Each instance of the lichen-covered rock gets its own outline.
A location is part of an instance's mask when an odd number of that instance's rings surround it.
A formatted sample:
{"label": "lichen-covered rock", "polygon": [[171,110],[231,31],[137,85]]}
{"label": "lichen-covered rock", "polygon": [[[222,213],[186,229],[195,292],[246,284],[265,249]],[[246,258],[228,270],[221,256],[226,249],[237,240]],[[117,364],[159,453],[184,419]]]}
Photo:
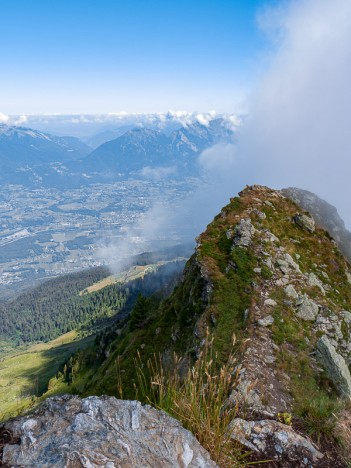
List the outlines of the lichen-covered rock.
{"label": "lichen-covered rock", "polygon": [[140,402],[118,400],[112,397],[90,397],[82,400],[75,396],[65,396],[49,398],[45,403],[30,416],[17,418],[4,424],[6,429],[12,432],[13,436],[19,440],[19,444],[5,445],[3,449],[2,464],[13,467],[33,467],[68,468],[81,467],[92,468],[103,467],[107,468],[122,467],[182,467],[213,467],[217,466],[191,433],[183,428],[179,422],[164,413],[147,405],[142,406]]}
{"label": "lichen-covered rock", "polygon": [[288,297],[294,299],[298,299],[298,294],[295,289],[293,285],[292,284],[288,284],[284,289],[284,290]]}
{"label": "lichen-covered rock", "polygon": [[233,244],[233,248],[238,246],[243,247],[249,247],[252,241],[252,238],[255,232],[255,229],[251,222],[251,219],[247,218],[248,219],[241,219],[239,224],[235,227]]}
{"label": "lichen-covered rock", "polygon": [[329,377],[333,382],[336,388],[341,395],[345,397],[351,397],[351,375],[348,367],[343,357],[337,353],[334,347],[326,336],[322,336],[317,343],[318,356],[322,364],[325,368]]}
{"label": "lichen-covered rock", "polygon": [[295,463],[301,463],[298,466],[319,466],[315,464],[324,457],[309,440],[295,432],[292,427],[273,420],[249,421],[249,422],[239,418],[235,418],[231,423],[229,429],[231,432],[231,437],[242,444],[247,448],[258,454],[264,460],[271,459],[277,462],[287,462],[289,466],[297,466]]}
{"label": "lichen-covered rock", "polygon": [[306,295],[299,296],[299,297],[296,302],[297,311],[296,315],[300,318],[307,321],[314,321],[318,315],[319,309],[318,305],[313,301],[305,294]]}
{"label": "lichen-covered rock", "polygon": [[297,213],[294,217],[294,222],[303,229],[311,233],[315,232],[315,222],[313,218],[303,214]]}

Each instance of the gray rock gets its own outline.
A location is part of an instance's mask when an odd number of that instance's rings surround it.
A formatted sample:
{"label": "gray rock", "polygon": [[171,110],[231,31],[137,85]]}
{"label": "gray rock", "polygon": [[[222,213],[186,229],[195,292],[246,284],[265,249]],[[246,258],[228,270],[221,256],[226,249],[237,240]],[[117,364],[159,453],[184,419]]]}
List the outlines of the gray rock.
{"label": "gray rock", "polygon": [[282,273],[286,275],[287,273],[288,275],[291,270],[295,271],[300,272],[300,270],[299,266],[288,253],[285,253],[281,258],[277,259],[277,264]]}
{"label": "gray rock", "polygon": [[264,305],[269,307],[273,307],[277,306],[277,302],[275,300],[268,298],[270,299],[266,299],[264,302]]}
{"label": "gray rock", "polygon": [[4,446],[1,463],[13,467],[48,467],[52,468],[75,467],[104,468],[123,467],[200,467],[213,467],[217,466],[191,433],[183,428],[180,423],[166,414],[147,405],[142,406],[140,402],[118,400],[112,397],[89,397],[82,400],[78,397],[65,395],[48,399],[43,405],[30,416],[17,418],[5,424],[5,428],[13,433],[14,437],[20,438],[18,444]]}
{"label": "gray rock", "polygon": [[266,317],[257,321],[260,327],[266,327],[272,325],[274,322],[274,318],[270,315]]}
{"label": "gray rock", "polygon": [[266,214],[263,212],[257,209],[255,209],[254,208],[253,213],[257,215],[258,218],[262,220],[266,219]]}
{"label": "gray rock", "polygon": [[245,372],[240,377],[239,382],[231,393],[229,397],[228,402],[229,406],[235,406],[237,405],[241,408],[250,408],[250,411],[259,413],[260,414],[266,414],[270,417],[274,415],[271,413],[267,414],[267,407],[263,403],[261,399],[260,395],[253,382],[245,378]]}
{"label": "gray rock", "polygon": [[235,418],[231,423],[229,427],[232,439],[236,440],[247,448],[259,454],[262,459],[271,459],[278,462],[282,461],[289,462],[294,466],[298,466],[294,463],[302,463],[302,460],[306,459],[305,465],[316,466],[315,463],[322,459],[323,455],[318,451],[311,441],[295,432],[292,427],[273,420],[250,421],[249,422],[239,418]]}
{"label": "gray rock", "polygon": [[289,264],[284,260],[282,259],[278,259],[276,263],[277,263],[278,268],[280,269],[283,274],[288,274],[290,270]]}
{"label": "gray rock", "polygon": [[325,294],[325,292],[322,281],[318,278],[316,274],[312,272],[308,276],[308,285],[313,287],[314,286],[318,287],[324,296]]}
{"label": "gray rock", "polygon": [[292,284],[288,284],[284,289],[284,290],[288,297],[289,297],[293,299],[297,299],[298,297],[298,295],[293,285]]}
{"label": "gray rock", "polygon": [[342,311],[341,314],[347,324],[351,325],[351,313],[348,311]]}
{"label": "gray rock", "polygon": [[325,271],[321,271],[322,276],[327,280],[329,281],[330,279],[328,275]]}
{"label": "gray rock", "polygon": [[[273,272],[274,268],[273,261],[272,262],[272,257],[268,254],[264,260],[263,259],[263,264]],[[263,255],[265,255],[264,253]]]}
{"label": "gray rock", "polygon": [[248,218],[245,219],[241,219],[239,224],[235,228],[234,234],[233,247],[238,247],[236,246],[245,247],[249,247],[251,244],[253,236],[255,232],[255,229],[251,222],[252,221]]}
{"label": "gray rock", "polygon": [[351,377],[349,369],[343,357],[337,353],[334,347],[326,336],[322,336],[317,343],[318,356],[322,365],[326,370],[329,377],[333,382],[340,395],[347,398],[351,397]]}
{"label": "gray rock", "polygon": [[314,321],[316,318],[318,314],[319,310],[319,306],[313,301],[305,294],[306,295],[299,296],[296,302],[297,312],[297,316],[302,319],[308,321]]}
{"label": "gray rock", "polygon": [[274,208],[274,205],[268,200],[264,200],[264,204],[270,207]]}
{"label": "gray rock", "polygon": [[315,232],[315,222],[313,218],[309,216],[303,214],[297,213],[294,217],[294,221],[298,226],[307,231],[311,233]]}
{"label": "gray rock", "polygon": [[282,277],[284,278],[279,278],[279,279],[275,281],[275,285],[280,287],[285,286],[288,284],[289,284],[289,278],[287,277]]}
{"label": "gray rock", "polygon": [[346,275],[348,283],[350,283],[351,285],[351,274],[348,272],[346,272]]}

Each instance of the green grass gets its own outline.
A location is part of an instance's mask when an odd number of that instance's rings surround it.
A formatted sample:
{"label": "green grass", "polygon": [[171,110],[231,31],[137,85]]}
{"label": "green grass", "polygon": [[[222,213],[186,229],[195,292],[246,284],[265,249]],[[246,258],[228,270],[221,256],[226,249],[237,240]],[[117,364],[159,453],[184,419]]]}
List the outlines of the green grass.
{"label": "green grass", "polygon": [[45,392],[49,381],[56,373],[65,360],[79,349],[83,349],[92,343],[94,337],[89,337],[82,340],[79,339],[76,332],[72,331],[55,339],[47,343],[41,343],[33,345],[25,349],[14,350],[1,360],[0,365],[0,421],[20,413],[34,402],[38,396]]}

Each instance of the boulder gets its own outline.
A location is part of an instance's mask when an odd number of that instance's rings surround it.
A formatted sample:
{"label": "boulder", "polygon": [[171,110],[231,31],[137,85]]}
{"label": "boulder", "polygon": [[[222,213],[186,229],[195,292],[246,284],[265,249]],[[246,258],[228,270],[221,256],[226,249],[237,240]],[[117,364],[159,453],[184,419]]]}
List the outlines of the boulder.
{"label": "boulder", "polygon": [[318,356],[329,377],[333,382],[340,395],[347,398],[351,398],[351,374],[345,360],[335,349],[328,338],[324,335],[318,340],[317,345]]}
{"label": "boulder", "polygon": [[284,289],[284,290],[288,297],[289,297],[293,299],[297,299],[298,297],[298,295],[293,285],[292,284],[288,284]]}
{"label": "boulder", "polygon": [[231,423],[229,427],[232,439],[236,440],[250,450],[258,454],[258,458],[265,460],[270,459],[278,462],[280,467],[283,462],[285,466],[319,466],[315,464],[323,458],[323,456],[312,443],[312,442],[294,431],[292,427],[273,420],[247,421],[236,417]]}
{"label": "boulder", "polygon": [[255,232],[255,229],[251,222],[249,218],[245,219],[241,219],[239,224],[235,228],[234,233],[233,248],[238,246],[243,247],[249,247],[251,244],[253,236]]}
{"label": "boulder", "polygon": [[307,321],[314,321],[316,318],[318,314],[319,310],[319,306],[313,301],[305,294],[303,295],[298,297],[297,301],[296,302],[297,311],[296,315],[300,318]]}
{"label": "boulder", "polygon": [[52,468],[97,467],[113,468],[122,467],[217,467],[206,451],[189,431],[183,428],[180,423],[166,414],[147,405],[142,406],[140,402],[118,400],[112,397],[90,397],[83,399],[73,396],[64,395],[47,399],[45,403],[30,416],[17,418],[6,423],[3,427],[13,435],[13,440],[18,443],[5,444],[0,465],[15,467],[48,467]]}
{"label": "boulder", "polygon": [[298,213],[293,217],[294,221],[298,226],[307,231],[311,233],[315,232],[315,223],[314,219],[310,216]]}

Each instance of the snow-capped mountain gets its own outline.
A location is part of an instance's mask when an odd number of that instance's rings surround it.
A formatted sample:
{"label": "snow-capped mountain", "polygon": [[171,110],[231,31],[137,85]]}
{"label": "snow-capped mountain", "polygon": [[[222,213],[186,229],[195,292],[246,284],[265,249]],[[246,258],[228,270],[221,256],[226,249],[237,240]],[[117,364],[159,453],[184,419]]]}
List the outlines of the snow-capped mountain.
{"label": "snow-capped mountain", "polygon": [[169,156],[169,140],[166,135],[156,130],[144,128],[137,128],[127,132],[123,135],[102,145],[95,150],[84,159],[83,164],[91,170],[97,171],[109,169],[121,172],[140,170],[143,166],[167,165],[171,163]]}
{"label": "snow-capped mountain", "polygon": [[55,162],[65,162],[74,160],[83,157],[89,153],[90,148],[78,139],[73,137],[59,137],[28,128],[0,125],[0,168],[17,168],[29,164],[30,166]]}
{"label": "snow-capped mountain", "polygon": [[114,180],[118,177],[152,177],[153,171],[157,171],[158,176],[169,177],[197,176],[199,172],[197,157],[203,150],[217,143],[232,141],[234,133],[228,126],[228,122],[223,119],[215,119],[204,125],[198,122],[187,125],[168,134],[153,128],[140,127],[129,130],[118,137],[101,145],[93,151],[79,139],[74,137],[60,137],[36,130],[22,127],[0,125],[0,184],[13,183],[29,186],[53,186],[61,188]]}
{"label": "snow-capped mountain", "polygon": [[180,174],[187,172],[191,175],[196,171],[197,157],[203,150],[217,143],[232,141],[234,134],[223,119],[215,119],[204,125],[197,122],[174,131],[169,136],[157,130],[145,128],[134,129],[113,140],[103,144],[82,160],[83,166],[95,172],[111,170],[121,173],[128,173],[141,171],[146,167],[177,167]]}

